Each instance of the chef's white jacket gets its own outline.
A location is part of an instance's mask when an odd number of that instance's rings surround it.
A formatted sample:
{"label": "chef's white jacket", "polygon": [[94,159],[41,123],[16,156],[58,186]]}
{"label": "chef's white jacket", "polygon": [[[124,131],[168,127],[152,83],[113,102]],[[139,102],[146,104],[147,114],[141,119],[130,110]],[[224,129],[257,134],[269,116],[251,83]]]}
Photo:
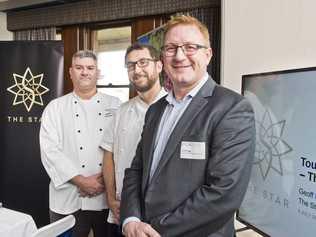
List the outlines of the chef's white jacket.
{"label": "chef's white jacket", "polygon": [[76,186],[69,182],[74,176],[78,175],[89,176],[101,172],[102,168],[103,151],[99,147],[104,132],[111,123],[114,114],[121,102],[118,98],[100,93],[98,93],[88,100],[82,100],[73,92],[51,101],[45,109],[42,115],[40,133],[40,138],[41,156],[42,162],[51,180],[49,187],[49,202],[50,210],[60,214],[69,214],[79,210],[101,210],[107,208],[105,197],[103,194],[91,198],[85,197],[80,197]]}
{"label": "chef's white jacket", "polygon": [[[144,123],[145,115],[149,106],[149,105],[142,101],[140,97],[137,96],[122,104],[118,110],[115,114],[115,119],[112,121],[114,125],[107,127],[110,131],[106,131],[100,145],[103,149],[112,152],[115,165],[116,197],[120,199],[123,183],[125,169],[130,167],[132,160],[135,155],[137,146],[141,136],[142,130]],[[167,93],[162,89],[153,102],[155,102]],[[114,223],[113,217],[111,211],[107,222]]]}

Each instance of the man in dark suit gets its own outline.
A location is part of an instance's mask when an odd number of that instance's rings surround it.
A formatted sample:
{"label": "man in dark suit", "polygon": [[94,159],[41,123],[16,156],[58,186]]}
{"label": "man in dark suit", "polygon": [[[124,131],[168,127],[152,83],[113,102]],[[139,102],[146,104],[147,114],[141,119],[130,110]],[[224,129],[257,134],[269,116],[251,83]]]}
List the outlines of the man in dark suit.
{"label": "man in dark suit", "polygon": [[166,96],[150,107],[146,115],[142,136],[137,149],[135,157],[130,168],[126,169],[123,188],[121,206],[121,216],[124,234],[129,237],[151,236],[212,237],[234,237],[234,213],[239,207],[243,198],[248,184],[252,158],[254,154],[255,134],[254,114],[250,104],[240,95],[217,85],[207,74],[207,68],[212,56],[212,52],[207,28],[196,19],[189,16],[176,16],[167,23],[162,54],[165,70],[173,85],[172,91]]}

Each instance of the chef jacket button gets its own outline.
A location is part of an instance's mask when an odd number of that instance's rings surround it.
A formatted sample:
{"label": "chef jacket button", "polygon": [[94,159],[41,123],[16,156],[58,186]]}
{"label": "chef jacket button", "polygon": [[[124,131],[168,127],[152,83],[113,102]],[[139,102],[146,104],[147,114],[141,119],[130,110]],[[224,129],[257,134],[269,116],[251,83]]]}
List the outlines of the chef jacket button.
{"label": "chef jacket button", "polygon": [[100,103],[100,100],[97,100],[97,103]]}
{"label": "chef jacket button", "polygon": [[99,115],[101,116],[102,114],[100,111]]}
{"label": "chef jacket button", "polygon": [[80,147],[80,150],[83,150],[83,147]]}
{"label": "chef jacket button", "polygon": [[74,101],[75,104],[77,104],[77,101]]}
{"label": "chef jacket button", "polygon": [[76,117],[79,117],[79,114],[76,114]]}
{"label": "chef jacket button", "polygon": [[102,163],[99,163],[99,166],[102,166]]}
{"label": "chef jacket button", "polygon": [[82,131],[78,130],[76,131],[79,133]]}
{"label": "chef jacket button", "polygon": [[83,168],[85,168],[85,165],[80,166]]}
{"label": "chef jacket button", "polygon": [[101,129],[100,127],[99,131],[103,131],[102,127]]}

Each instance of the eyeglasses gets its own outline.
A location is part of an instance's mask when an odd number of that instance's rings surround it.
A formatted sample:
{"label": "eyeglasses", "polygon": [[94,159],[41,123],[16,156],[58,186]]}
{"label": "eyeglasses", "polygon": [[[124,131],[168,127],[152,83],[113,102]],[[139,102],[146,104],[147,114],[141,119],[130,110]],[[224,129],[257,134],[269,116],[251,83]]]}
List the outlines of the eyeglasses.
{"label": "eyeglasses", "polygon": [[143,68],[147,67],[149,64],[149,62],[155,62],[156,60],[148,58],[142,58],[134,62],[130,61],[128,63],[127,61],[125,65],[128,71],[134,71],[135,69],[136,64],[138,67]]}
{"label": "eyeglasses", "polygon": [[161,49],[163,53],[164,56],[169,57],[175,56],[177,54],[178,48],[181,48],[183,52],[186,56],[191,56],[195,54],[198,50],[203,48],[205,49],[209,48],[207,47],[202,45],[190,43],[186,43],[188,44],[177,45],[173,44],[168,44],[162,47]]}

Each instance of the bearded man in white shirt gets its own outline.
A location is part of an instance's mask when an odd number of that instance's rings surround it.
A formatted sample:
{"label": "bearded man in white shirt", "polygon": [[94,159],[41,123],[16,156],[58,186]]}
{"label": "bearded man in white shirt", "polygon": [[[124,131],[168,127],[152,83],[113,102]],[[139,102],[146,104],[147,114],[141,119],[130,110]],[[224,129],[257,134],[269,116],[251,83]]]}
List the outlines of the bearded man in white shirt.
{"label": "bearded man in white shirt", "polygon": [[103,152],[99,147],[100,142],[104,132],[111,123],[114,113],[120,105],[120,100],[114,97],[97,92],[96,84],[99,73],[97,66],[97,56],[91,51],[79,51],[72,56],[72,65],[69,71],[74,90],[70,93],[54,100],[49,103],[43,112],[40,133],[40,140],[41,156],[42,162],[51,180],[49,187],[49,197],[50,217],[51,223],[72,213],[76,219],[76,223],[73,229],[72,237],[87,237],[92,228],[95,237],[104,237],[109,236],[109,226],[104,222],[108,215],[108,209],[104,192],[104,186],[102,170],[102,164]]}
{"label": "bearded man in white shirt", "polygon": [[[120,193],[121,193],[124,174],[125,169],[129,167],[134,156],[138,142],[139,142],[146,112],[150,105],[166,94],[166,93],[161,87],[159,79],[159,75],[162,69],[162,62],[159,60],[160,56],[158,51],[150,45],[136,43],[128,48],[125,55],[125,63],[130,81],[139,95],[121,105],[115,116],[114,122],[112,126],[112,136],[107,136],[111,132],[106,133],[102,141],[101,146],[105,151],[104,156],[103,167],[104,179],[106,187],[106,193],[108,204],[110,209],[109,222],[119,224]],[[112,236],[121,236],[120,230],[115,230]]]}

